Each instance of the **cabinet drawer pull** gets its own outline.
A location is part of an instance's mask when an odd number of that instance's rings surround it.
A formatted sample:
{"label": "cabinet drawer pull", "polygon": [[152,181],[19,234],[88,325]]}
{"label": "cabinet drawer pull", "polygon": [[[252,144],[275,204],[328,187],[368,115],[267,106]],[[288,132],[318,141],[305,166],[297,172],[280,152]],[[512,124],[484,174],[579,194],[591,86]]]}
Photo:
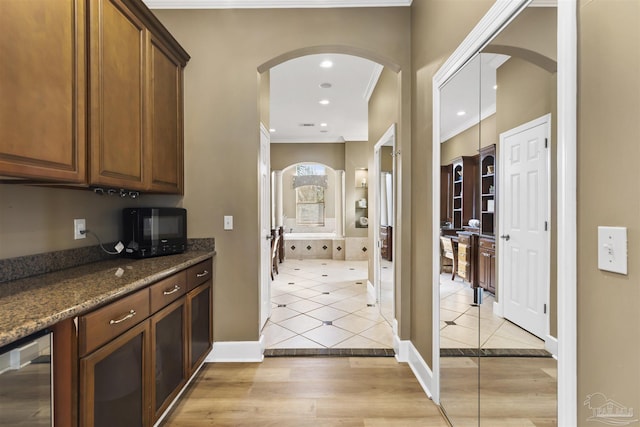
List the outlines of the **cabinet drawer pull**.
{"label": "cabinet drawer pull", "polygon": [[199,278],[203,277],[209,274],[208,270],[203,270],[203,272],[199,273],[196,274],[196,277]]}
{"label": "cabinet drawer pull", "polygon": [[173,289],[169,290],[167,290],[163,291],[163,295],[170,295],[180,290],[182,288],[178,285],[174,285]]}
{"label": "cabinet drawer pull", "polygon": [[136,315],[136,311],[132,309],[130,312],[120,319],[116,320],[111,319],[109,322],[110,325],[114,325],[118,324],[135,316]]}

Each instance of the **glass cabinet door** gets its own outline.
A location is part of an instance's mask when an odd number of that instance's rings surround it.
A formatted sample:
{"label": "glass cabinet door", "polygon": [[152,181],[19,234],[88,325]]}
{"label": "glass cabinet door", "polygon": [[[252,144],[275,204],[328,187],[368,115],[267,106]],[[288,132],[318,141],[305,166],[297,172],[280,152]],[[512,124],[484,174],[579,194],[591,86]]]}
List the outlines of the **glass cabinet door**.
{"label": "glass cabinet door", "polygon": [[187,378],[186,353],[186,299],[183,297],[163,309],[154,315],[151,320],[152,344],[153,351],[151,364],[154,375],[152,398],[153,409],[156,419],[161,415],[185,383]]}
{"label": "glass cabinet door", "polygon": [[190,372],[194,371],[209,352],[212,346],[212,334],[213,330],[212,315],[212,282],[210,281],[193,290],[187,295],[189,311],[189,355]]}
{"label": "glass cabinet door", "polygon": [[88,427],[138,427],[148,425],[149,414],[146,410],[148,398],[145,381],[145,371],[148,367],[148,355],[150,347],[149,332],[149,323],[145,321],[141,323],[89,355],[81,359],[80,366],[81,389],[80,400],[80,411],[81,425]]}

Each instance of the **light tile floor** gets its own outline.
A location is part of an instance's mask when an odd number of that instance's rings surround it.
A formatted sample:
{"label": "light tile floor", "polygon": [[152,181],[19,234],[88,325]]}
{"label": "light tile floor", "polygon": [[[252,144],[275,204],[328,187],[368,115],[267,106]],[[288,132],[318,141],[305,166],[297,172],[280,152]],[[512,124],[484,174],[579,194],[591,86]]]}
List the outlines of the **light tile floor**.
{"label": "light tile floor", "polygon": [[392,348],[392,328],[380,312],[380,308],[376,304],[374,295],[367,290],[367,278],[368,272],[367,261],[307,260],[287,259],[279,267],[279,273],[271,284],[272,315],[263,330],[266,349],[301,348],[309,349],[320,348]]}
{"label": "light tile floor", "polygon": [[[472,306],[473,300],[473,290],[457,276],[455,280],[450,280],[450,274],[442,274],[440,278],[440,335],[441,348],[476,348],[480,342],[482,348],[501,349],[545,349],[544,341],[509,321],[493,314],[493,303],[495,299],[491,294],[486,293],[483,303],[479,306]],[[478,338],[478,328],[481,332]],[[449,325],[447,321],[455,323]]]}

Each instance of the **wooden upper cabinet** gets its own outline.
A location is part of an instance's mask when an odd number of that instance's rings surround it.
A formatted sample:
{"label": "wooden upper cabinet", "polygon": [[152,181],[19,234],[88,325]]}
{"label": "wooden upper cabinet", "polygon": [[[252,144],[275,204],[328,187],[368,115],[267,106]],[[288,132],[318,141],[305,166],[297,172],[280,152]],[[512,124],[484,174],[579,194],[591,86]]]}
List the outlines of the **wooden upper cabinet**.
{"label": "wooden upper cabinet", "polygon": [[96,0],[89,2],[89,34],[90,38],[89,59],[91,80],[90,95],[90,184],[138,190],[144,190],[144,161],[147,148],[145,144],[146,72],[146,49],[148,32],[141,20],[120,0]]}
{"label": "wooden upper cabinet", "polygon": [[183,69],[190,57],[186,53],[140,0],[98,0],[90,3],[90,70],[91,80],[90,97],[91,101],[90,184],[95,185],[153,192],[181,194],[183,189]]}
{"label": "wooden upper cabinet", "polygon": [[178,58],[167,49],[153,34],[150,39],[149,60],[150,69],[149,112],[149,147],[151,168],[147,168],[149,188],[153,192],[183,193],[183,124],[182,91],[183,85],[182,74],[183,66]]}
{"label": "wooden upper cabinet", "polygon": [[86,182],[86,109],[85,6],[85,0],[29,1],[21,0],[1,0],[0,5],[0,27],[3,33],[0,43],[0,175],[75,183]]}

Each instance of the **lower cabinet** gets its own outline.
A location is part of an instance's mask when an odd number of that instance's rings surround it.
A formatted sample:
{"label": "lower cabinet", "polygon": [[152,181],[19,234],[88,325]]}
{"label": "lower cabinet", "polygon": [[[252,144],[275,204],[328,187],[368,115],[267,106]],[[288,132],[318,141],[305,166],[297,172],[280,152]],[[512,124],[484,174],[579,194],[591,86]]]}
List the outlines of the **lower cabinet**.
{"label": "lower cabinet", "polygon": [[163,414],[204,360],[212,347],[212,261],[208,260],[177,273],[150,286],[78,318],[78,342],[79,370],[78,389],[79,425],[83,427],[151,427]]}
{"label": "lower cabinet", "polygon": [[191,291],[187,296],[189,311],[189,374],[193,373],[202,362],[212,347],[212,291],[211,280]]}
{"label": "lower cabinet", "polygon": [[149,375],[148,370],[148,363],[150,351],[149,321],[144,321],[80,360],[80,425],[87,427],[136,427],[149,425],[149,396],[146,379]]}
{"label": "lower cabinet", "polygon": [[153,352],[151,356],[152,361],[151,366],[154,380],[151,385],[153,420],[158,419],[176,396],[187,381],[187,331],[186,301],[184,297],[155,314],[151,319],[151,332]]}
{"label": "lower cabinet", "polygon": [[495,242],[493,239],[483,238],[479,238],[478,261],[478,282],[479,286],[490,292],[495,294],[496,288],[496,269]]}

